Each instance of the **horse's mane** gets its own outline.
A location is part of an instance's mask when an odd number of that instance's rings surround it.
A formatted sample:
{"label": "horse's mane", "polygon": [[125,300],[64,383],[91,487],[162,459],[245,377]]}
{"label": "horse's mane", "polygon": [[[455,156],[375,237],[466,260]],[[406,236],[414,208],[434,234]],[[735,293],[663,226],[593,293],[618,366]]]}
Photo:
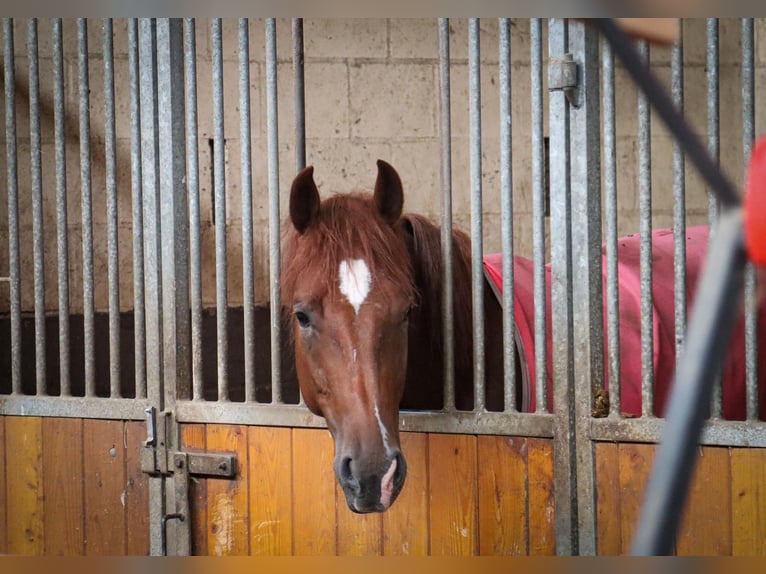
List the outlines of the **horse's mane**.
{"label": "horse's mane", "polygon": [[314,281],[313,288],[317,297],[338,290],[337,271],[342,261],[351,258],[364,258],[369,267],[372,277],[385,276],[402,288],[405,296],[414,297],[415,287],[412,281],[408,255],[402,241],[398,240],[395,230],[378,215],[370,194],[352,193],[330,197],[322,202],[316,217],[304,234],[298,234],[291,224],[286,225],[287,233],[283,244],[281,272],[281,296],[285,305],[290,305],[295,301],[298,278],[310,273]]}
{"label": "horse's mane", "polygon": [[[443,268],[440,228],[425,217],[417,214],[407,214],[400,220],[400,226],[407,241],[417,294],[416,304],[411,317],[410,334],[416,344],[426,347],[427,352],[410,357],[410,376],[428,378],[429,384],[422,380],[418,385],[422,388],[424,396],[405,396],[406,402],[412,402],[411,408],[434,408],[433,404],[425,404],[435,396],[441,396],[443,373],[442,357],[443,351]],[[471,257],[470,240],[466,234],[458,230],[453,230],[453,305],[455,353],[455,380],[471,389],[473,370],[470,350],[472,346],[470,266]]]}

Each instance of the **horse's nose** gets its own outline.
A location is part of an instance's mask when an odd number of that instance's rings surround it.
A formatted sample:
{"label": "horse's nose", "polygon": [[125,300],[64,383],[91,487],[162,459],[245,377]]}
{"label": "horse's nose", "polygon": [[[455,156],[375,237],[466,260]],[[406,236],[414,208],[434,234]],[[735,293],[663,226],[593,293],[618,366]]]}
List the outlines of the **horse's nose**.
{"label": "horse's nose", "polygon": [[363,464],[361,459],[344,456],[338,461],[337,474],[347,500],[348,505],[351,510],[358,513],[377,512],[383,512],[392,504],[400,492],[406,477],[406,461],[400,450],[395,450],[386,457],[384,465],[373,470],[364,471],[367,465]]}

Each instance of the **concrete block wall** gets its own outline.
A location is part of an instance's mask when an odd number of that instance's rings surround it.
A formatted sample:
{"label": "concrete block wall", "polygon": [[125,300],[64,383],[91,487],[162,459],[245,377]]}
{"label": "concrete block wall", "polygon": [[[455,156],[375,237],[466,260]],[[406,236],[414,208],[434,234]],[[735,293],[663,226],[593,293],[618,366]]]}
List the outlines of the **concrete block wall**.
{"label": "concrete block wall", "polygon": [[[386,159],[399,170],[406,190],[405,208],[439,219],[441,206],[437,20],[397,19],[321,20],[304,21],[305,51],[307,162],[315,166],[315,177],[323,196],[373,186],[376,158]],[[515,249],[518,254],[532,255],[531,190],[529,24],[525,19],[512,21],[512,110]],[[237,20],[223,20],[229,302],[233,306],[242,305],[242,244],[237,35]],[[256,302],[265,303],[268,298],[268,211],[264,21],[250,20],[250,77],[256,279]],[[498,44],[497,20],[481,21],[484,249],[487,253],[500,250]],[[120,281],[120,304],[123,312],[133,308],[132,237],[127,32],[125,20],[114,21],[118,158]],[[197,23],[201,221],[203,256],[203,303],[207,307],[215,306],[215,264],[212,201],[212,113],[210,23],[201,19]],[[89,31],[93,206],[97,311],[107,310],[106,207],[103,138],[103,75],[101,21],[90,20]],[[75,21],[64,23],[67,127],[67,181],[71,311],[77,314],[82,308],[81,219],[77,86],[77,45]],[[451,20],[454,225],[469,231],[470,219],[467,20]],[[54,314],[57,307],[55,189],[52,99],[51,25],[48,20],[39,21],[42,114],[46,308]],[[28,61],[26,57],[26,21],[18,21],[15,28],[22,283],[22,310],[33,310],[31,185],[29,174]],[[739,20],[721,20],[721,163],[735,181],[742,182]],[[620,235],[638,232],[636,91],[624,70],[618,66],[616,91]],[[295,174],[291,21],[282,18],[277,23],[281,211],[285,217],[290,183]],[[684,22],[686,113],[700,134],[706,130],[704,19]],[[672,224],[671,140],[654,113],[652,117],[653,226],[666,227]],[[0,135],[0,277],[8,272],[8,240],[5,130]],[[707,222],[707,195],[692,167],[687,166],[687,221],[690,226]],[[766,19],[756,19],[756,109],[762,108],[766,91]],[[663,81],[670,82],[670,49],[652,47],[651,60]],[[0,282],[0,313],[8,310],[9,284]],[[763,133],[766,119],[756,117],[756,134]],[[0,109],[0,125],[5,126],[4,109]]]}

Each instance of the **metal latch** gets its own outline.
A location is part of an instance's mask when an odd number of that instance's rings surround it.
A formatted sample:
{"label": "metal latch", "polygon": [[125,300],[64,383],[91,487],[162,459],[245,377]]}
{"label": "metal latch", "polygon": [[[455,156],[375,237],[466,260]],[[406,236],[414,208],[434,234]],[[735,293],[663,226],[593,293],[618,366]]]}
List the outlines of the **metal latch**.
{"label": "metal latch", "polygon": [[168,426],[169,413],[164,413],[158,421],[155,407],[146,408],[147,437],[141,449],[141,470],[151,476],[166,477],[172,476],[174,493],[175,508],[173,512],[163,514],[161,528],[161,547],[163,556],[167,554],[167,523],[171,520],[177,521],[175,543],[175,550],[178,555],[191,555],[191,522],[189,512],[189,484],[192,477],[224,478],[231,479],[237,475],[237,455],[225,453],[188,453],[180,451],[169,451],[167,447],[166,433]]}
{"label": "metal latch", "polygon": [[578,66],[571,53],[565,53],[563,59],[550,59],[548,66],[548,87],[549,91],[563,91],[567,100],[572,106],[576,107],[580,106],[578,89],[579,85],[579,79]]}

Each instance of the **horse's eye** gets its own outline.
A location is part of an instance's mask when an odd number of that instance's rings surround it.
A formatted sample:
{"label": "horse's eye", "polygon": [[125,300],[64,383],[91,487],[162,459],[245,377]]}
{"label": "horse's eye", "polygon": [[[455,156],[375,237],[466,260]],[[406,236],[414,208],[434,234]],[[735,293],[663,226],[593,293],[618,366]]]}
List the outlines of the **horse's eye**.
{"label": "horse's eye", "polygon": [[306,328],[310,326],[310,318],[305,312],[301,311],[296,311],[295,316],[301,328]]}

